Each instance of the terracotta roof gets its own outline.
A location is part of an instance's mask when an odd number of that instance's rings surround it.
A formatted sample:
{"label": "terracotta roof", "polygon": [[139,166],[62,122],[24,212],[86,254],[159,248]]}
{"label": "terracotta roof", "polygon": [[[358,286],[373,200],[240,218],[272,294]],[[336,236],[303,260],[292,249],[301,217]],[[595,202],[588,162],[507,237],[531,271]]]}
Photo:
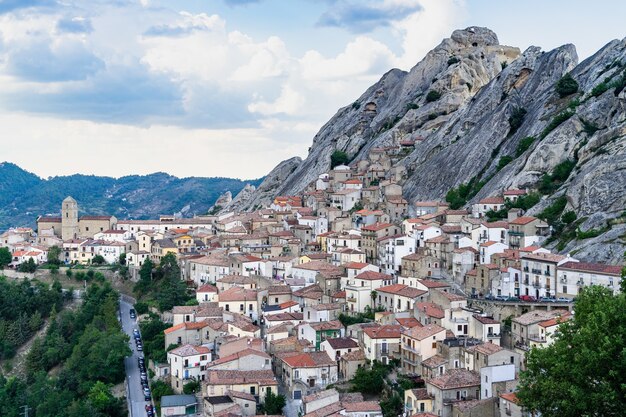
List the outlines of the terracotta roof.
{"label": "terracotta roof", "polygon": [[205,284],[197,289],[196,292],[197,293],[216,293],[218,292],[217,287],[214,286],[210,284]]}
{"label": "terracotta roof", "polygon": [[177,330],[183,329],[188,330],[196,330],[201,329],[208,326],[209,325],[206,321],[203,321],[199,322],[187,322],[181,323],[177,325],[164,330],[164,333],[167,334],[171,333]]}
{"label": "terracotta roof", "polygon": [[525,325],[542,322],[551,319],[555,317],[565,315],[570,313],[566,310],[554,310],[548,311],[538,310],[534,310],[513,319],[513,322],[523,325]]}
{"label": "terracotta roof", "polygon": [[341,359],[347,361],[365,361],[366,357],[363,350],[362,349],[358,349],[348,353],[344,354]]}
{"label": "terracotta roof", "polygon": [[521,257],[524,259],[543,261],[554,263],[557,263],[567,258],[562,255],[540,252],[542,253],[535,253],[525,254]]}
{"label": "terracotta roof", "polygon": [[333,349],[341,349],[356,348],[359,346],[357,342],[350,338],[346,337],[341,337],[339,338],[334,338],[326,339],[326,340]]}
{"label": "terracotta roof", "polygon": [[490,228],[499,228],[508,229],[509,227],[509,223],[506,221],[496,221],[492,222],[484,222],[482,223],[485,227]]}
{"label": "terracotta roof", "polygon": [[207,368],[211,368],[222,364],[230,362],[249,356],[257,356],[268,359],[271,357],[267,353],[254,349],[250,348],[246,348],[238,352],[222,357],[207,364]]}
{"label": "terracotta roof", "polygon": [[532,222],[539,219],[535,218],[537,217],[527,216],[521,216],[509,222],[509,224],[516,225],[524,225]]}
{"label": "terracotta roof", "polygon": [[374,232],[385,229],[386,228],[393,227],[394,225],[390,223],[378,223],[378,222],[373,224],[365,226],[362,227],[361,230],[368,231],[374,231]]}
{"label": "terracotta roof", "polygon": [[346,412],[380,412],[381,408],[378,401],[363,401],[361,402],[346,403],[344,404],[342,403],[344,407]]}
{"label": "terracotta roof", "polygon": [[366,263],[356,262],[349,262],[341,266],[347,269],[358,269],[358,270],[362,269],[366,267],[371,264]]}
{"label": "terracotta roof", "polygon": [[442,356],[438,354],[435,355],[427,359],[422,361],[422,365],[430,368],[434,368],[447,363],[447,359]]}
{"label": "terracotta roof", "polygon": [[489,343],[484,343],[477,345],[474,346],[467,349],[469,351],[473,351],[481,353],[486,355],[490,355],[501,351],[505,349],[504,348],[496,344],[487,342]]}
{"label": "terracotta roof", "polygon": [[239,287],[233,287],[221,292],[218,295],[219,302],[241,301],[245,300],[250,301],[257,301],[257,290],[252,290],[246,289]]}
{"label": "terracotta roof", "polygon": [[597,263],[577,262],[569,261],[557,267],[561,270],[565,269],[570,270],[586,272],[592,272],[611,275],[619,276],[621,275],[622,267],[617,265],[610,265]]}
{"label": "terracotta roof", "polygon": [[544,328],[551,327],[570,320],[572,318],[571,314],[567,313],[566,313],[561,316],[556,317],[539,323],[539,326],[544,327]]}
{"label": "terracotta roof", "polygon": [[240,370],[207,370],[207,385],[229,385],[246,384],[273,385],[277,385],[278,383],[273,373],[273,371],[268,369],[269,370],[258,370],[252,371],[248,370],[244,371]]}
{"label": "terracotta roof", "polygon": [[427,293],[427,291],[417,289],[406,285],[400,284],[394,284],[387,286],[378,288],[376,291],[391,294],[393,294],[410,298],[416,298],[422,295]]}
{"label": "terracotta roof", "polygon": [[447,288],[451,285],[445,282],[426,279],[419,279],[418,282],[430,289],[431,288]]}
{"label": "terracotta roof", "polygon": [[335,365],[337,364],[330,358],[326,352],[307,352],[309,353],[304,353],[282,359],[286,364],[293,368],[314,368],[322,366]]}
{"label": "terracotta roof", "polygon": [[483,324],[500,324],[500,322],[496,320],[491,317],[482,316],[477,314],[474,314],[473,317],[478,321]]}
{"label": "terracotta roof", "polygon": [[503,197],[499,197],[495,196],[497,197],[491,197],[485,198],[479,201],[479,204],[504,204],[504,202],[505,202]]}
{"label": "terracotta roof", "polygon": [[410,390],[418,401],[432,399],[433,397],[429,394],[428,393],[426,388],[418,388]]}
{"label": "terracotta roof", "polygon": [[226,393],[228,396],[243,399],[249,401],[256,402],[256,400],[255,396],[249,393],[236,391],[234,390],[228,390]]}
{"label": "terracotta roof", "polygon": [[375,280],[390,280],[393,278],[389,275],[378,272],[372,271],[365,271],[356,275],[355,279],[366,280],[374,281]]}
{"label": "terracotta roof", "polygon": [[517,404],[519,403],[519,400],[514,392],[508,392],[510,393],[506,393],[500,394],[500,397],[510,402]]}
{"label": "terracotta roof", "polygon": [[201,346],[194,346],[190,344],[187,344],[171,350],[168,353],[179,356],[191,356],[198,355],[207,354],[211,351],[207,347]]}
{"label": "terracotta roof", "polygon": [[480,376],[478,373],[461,368],[454,368],[446,371],[443,375],[433,379],[427,379],[426,382],[443,390],[453,389],[466,387],[479,386],[480,384]]}
{"label": "terracotta roof", "polygon": [[291,294],[292,291],[290,286],[286,285],[271,285],[268,289],[268,295],[290,294]]}
{"label": "terracotta roof", "polygon": [[403,333],[407,336],[417,340],[423,340],[432,337],[441,332],[446,330],[444,328],[435,324],[431,324],[426,326],[420,327],[417,326],[407,330],[404,330]]}
{"label": "terracotta roof", "polygon": [[398,324],[405,328],[412,328],[418,326],[418,327],[422,327],[423,326],[416,318],[412,317],[407,317],[409,318],[397,318],[395,319]]}
{"label": "terracotta roof", "polygon": [[339,320],[332,320],[330,321],[316,322],[312,322],[308,323],[310,327],[312,327],[315,331],[338,330],[343,329],[343,326]]}
{"label": "terracotta roof", "polygon": [[368,327],[362,330],[372,339],[379,339],[400,338],[403,328],[399,325],[382,325],[384,326],[372,327]]}

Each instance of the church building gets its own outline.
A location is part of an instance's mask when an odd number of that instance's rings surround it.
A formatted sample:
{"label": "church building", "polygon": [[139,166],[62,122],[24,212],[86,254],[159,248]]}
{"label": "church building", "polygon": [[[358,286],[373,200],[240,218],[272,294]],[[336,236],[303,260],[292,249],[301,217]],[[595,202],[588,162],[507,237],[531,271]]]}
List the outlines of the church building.
{"label": "church building", "polygon": [[38,233],[40,234],[52,232],[53,235],[59,237],[64,241],[79,238],[93,238],[96,233],[102,232],[113,229],[117,223],[117,219],[113,216],[78,216],[79,211],[78,204],[70,195],[63,200],[61,210],[61,217],[40,216],[37,220]]}

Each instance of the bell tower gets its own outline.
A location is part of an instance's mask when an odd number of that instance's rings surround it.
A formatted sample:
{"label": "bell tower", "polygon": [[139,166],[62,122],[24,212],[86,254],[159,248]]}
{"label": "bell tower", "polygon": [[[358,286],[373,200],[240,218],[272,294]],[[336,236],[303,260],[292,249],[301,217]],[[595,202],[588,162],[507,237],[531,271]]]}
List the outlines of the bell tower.
{"label": "bell tower", "polygon": [[61,214],[62,212],[62,238],[65,242],[65,240],[73,239],[77,237],[79,232],[78,215],[78,205],[76,201],[70,195],[63,200]]}

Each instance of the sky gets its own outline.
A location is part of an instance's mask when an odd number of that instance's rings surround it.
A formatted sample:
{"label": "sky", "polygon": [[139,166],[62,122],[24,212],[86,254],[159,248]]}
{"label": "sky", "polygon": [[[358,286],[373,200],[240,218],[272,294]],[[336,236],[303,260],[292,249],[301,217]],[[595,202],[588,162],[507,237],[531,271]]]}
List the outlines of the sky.
{"label": "sky", "polygon": [[340,107],[350,104],[392,67],[408,70],[455,29],[483,25],[495,31],[501,43],[525,49],[533,44],[548,50],[570,42],[576,45],[581,61],[613,39],[626,37],[626,2],[567,0],[541,1],[437,0],[0,0],[0,161],[10,161],[42,177],[79,173],[114,176],[165,172],[182,177],[207,176],[257,178],[266,174],[278,163],[293,156],[305,156],[315,134]]}

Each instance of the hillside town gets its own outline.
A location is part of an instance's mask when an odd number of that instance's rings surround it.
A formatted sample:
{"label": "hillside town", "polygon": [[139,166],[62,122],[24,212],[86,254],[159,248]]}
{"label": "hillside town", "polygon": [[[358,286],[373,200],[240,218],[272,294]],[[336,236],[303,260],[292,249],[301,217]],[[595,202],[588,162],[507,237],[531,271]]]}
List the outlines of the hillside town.
{"label": "hillside town", "polygon": [[[0,236],[1,244],[11,252],[11,267],[19,270],[23,264],[45,264],[53,247],[64,265],[125,264],[129,281],[139,281],[142,267],[148,261],[157,266],[166,258],[176,257],[181,279],[197,300],[157,314],[169,327],[163,331],[167,360],[163,364],[146,357],[153,379],[168,383],[175,394],[161,399],[161,415],[255,416],[269,396],[285,396],[284,416],[382,417],[382,385],[371,392],[359,392],[351,382],[381,367],[386,373],[385,383],[402,392],[402,415],[423,417],[526,416],[515,395],[519,374],[526,366],[525,355],[531,348],[551,345],[560,325],[572,318],[574,302],[581,289],[595,284],[619,292],[622,266],[591,263],[572,254],[556,254],[543,247],[552,234],[551,225],[513,206],[531,191],[513,188],[476,202],[465,209],[451,209],[444,201],[418,201],[411,204],[403,198],[402,182],[407,169],[392,162],[414,146],[414,140],[404,140],[395,148],[374,148],[367,159],[348,165],[339,164],[320,176],[301,195],[277,196],[270,205],[251,212],[231,212],[187,218],[166,215],[150,220],[117,219],[113,216],[79,215],[79,203],[70,196],[61,202],[60,216],[39,216],[36,229],[12,227]],[[184,386],[193,382],[200,388],[193,395],[184,394]]]}

